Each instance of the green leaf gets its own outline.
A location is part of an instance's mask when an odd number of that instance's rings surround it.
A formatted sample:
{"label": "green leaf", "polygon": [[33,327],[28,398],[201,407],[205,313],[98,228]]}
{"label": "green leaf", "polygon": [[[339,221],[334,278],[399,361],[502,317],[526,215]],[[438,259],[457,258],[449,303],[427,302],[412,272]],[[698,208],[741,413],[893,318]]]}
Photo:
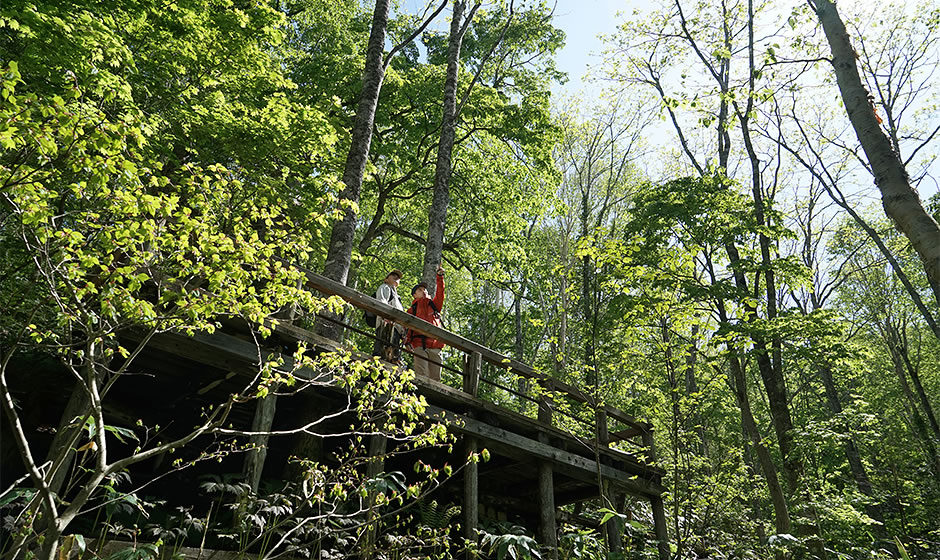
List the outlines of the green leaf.
{"label": "green leaf", "polygon": [[126,443],[125,438],[131,439],[139,443],[139,439],[133,431],[129,429],[110,425],[106,425],[105,428],[106,431],[111,433],[122,443]]}

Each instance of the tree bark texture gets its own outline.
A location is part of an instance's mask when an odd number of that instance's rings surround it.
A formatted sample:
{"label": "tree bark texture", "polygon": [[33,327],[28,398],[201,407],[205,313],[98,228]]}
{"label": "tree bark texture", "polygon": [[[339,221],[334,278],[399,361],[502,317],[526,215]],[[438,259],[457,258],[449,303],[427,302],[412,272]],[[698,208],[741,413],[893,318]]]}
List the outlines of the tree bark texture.
{"label": "tree bark texture", "polygon": [[463,38],[463,16],[466,6],[465,0],[457,0],[453,5],[453,13],[451,22],[443,103],[441,133],[436,162],[432,203],[429,215],[429,222],[427,242],[423,267],[422,278],[428,285],[429,296],[435,296],[434,278],[436,270],[442,261],[443,241],[448,207],[450,202],[450,183],[452,172],[452,157],[455,140],[457,91],[460,52]]}
{"label": "tree bark texture", "polygon": [[[779,371],[775,371],[770,352],[763,337],[753,332],[750,336],[754,344],[755,358],[768,399],[773,424],[784,465],[784,471],[790,491],[794,492],[798,486],[799,474],[802,469],[800,462],[793,452],[793,424],[789,408],[787,392],[783,377]],[[725,247],[733,273],[736,285],[742,293],[749,293],[747,281],[742,270],[741,259],[737,247],[732,243],[727,243]],[[757,320],[757,309],[753,304],[744,303],[749,323]]]}
{"label": "tree bark texture", "polygon": [[[339,199],[358,204],[360,197],[365,167],[368,160],[376,109],[384,76],[383,56],[390,0],[376,0],[363,77],[363,86],[357,107],[349,152],[347,157],[342,181],[345,186]],[[333,280],[345,284],[349,270],[355,234],[357,213],[348,207],[343,214],[343,218],[334,224],[330,239],[327,258],[324,267],[324,275]]]}
{"label": "tree bark texture", "polygon": [[940,226],[924,208],[918,194],[911,185],[909,177],[899,155],[894,149],[889,138],[881,128],[870,97],[862,82],[856,63],[856,53],[852,46],[850,38],[834,4],[828,0],[808,0],[820,21],[830,46],[833,64],[839,89],[849,118],[875,177],[875,183],[882,195],[882,202],[886,213],[909,240],[921,259],[936,300],[940,304]]}
{"label": "tree bark texture", "polygon": [[920,379],[919,368],[914,365],[911,361],[906,335],[902,332],[894,330],[895,342],[898,352],[913,383],[919,400],[928,419],[933,437],[940,443],[940,425],[938,422],[931,403],[928,397]]}
{"label": "tree bark texture", "polygon": [[786,499],[779,481],[774,463],[769,451],[764,444],[757,424],[751,410],[744,371],[737,357],[732,354],[729,359],[730,373],[729,380],[741,412],[742,425],[757,455],[762,472],[767,482],[769,492],[775,515],[775,529],[778,534],[789,534],[791,530],[791,524]]}
{"label": "tree bark texture", "polygon": [[[867,515],[880,523],[873,528],[876,535],[883,539],[886,535],[884,528],[884,518],[881,504],[875,498],[872,484],[848,426],[843,422],[841,427],[845,434],[844,447],[848,462],[857,486],[860,492],[873,501],[865,506]],[[843,409],[834,381],[831,369],[827,366],[819,366],[817,370],[824,386],[828,405],[833,416],[842,415]]]}
{"label": "tree bark texture", "polygon": [[888,346],[891,359],[902,390],[911,412],[911,419],[915,433],[922,442],[925,450],[930,459],[930,464],[935,476],[940,480],[940,455],[918,407],[917,401],[907,379],[906,369],[901,354],[903,350],[896,344],[896,337],[892,336],[890,322],[886,321],[882,327],[885,332],[885,341]]}

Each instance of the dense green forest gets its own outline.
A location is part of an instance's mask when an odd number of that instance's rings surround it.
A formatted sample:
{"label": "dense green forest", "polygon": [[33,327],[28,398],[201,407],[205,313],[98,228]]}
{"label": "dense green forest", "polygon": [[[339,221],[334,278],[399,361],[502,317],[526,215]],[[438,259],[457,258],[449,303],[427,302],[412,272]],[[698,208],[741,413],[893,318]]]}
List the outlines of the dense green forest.
{"label": "dense green forest", "polygon": [[[316,311],[344,314],[341,305],[307,289],[293,262],[371,295],[390,269],[403,270],[402,295],[442,264],[448,271],[445,328],[526,363],[653,424],[665,479],[668,528],[673,558],[940,558],[940,200],[936,194],[940,45],[940,5],[934,2],[886,4],[816,0],[788,2],[662,0],[641,13],[626,14],[594,69],[590,94],[559,96],[556,55],[566,42],[578,42],[555,25],[552,2],[437,0],[419,8],[386,0],[300,0],[6,1],[0,5],[0,402],[3,409],[3,470],[0,491],[4,558],[53,558],[75,527],[119,502],[146,518],[159,509],[120,474],[132,465],[222,431],[220,406],[177,441],[161,441],[158,428],[105,425],[108,398],[154,333],[213,331],[235,316],[261,326],[270,318],[290,319],[336,339],[335,325],[315,321]],[[298,349],[296,363],[345,371],[348,387],[371,378],[384,395],[358,393],[350,410],[396,406],[403,415],[378,426],[412,447],[447,444],[442,428],[419,423],[407,383],[345,357],[311,358]],[[493,555],[654,558],[656,547],[643,540],[648,506],[627,503],[636,524],[616,556],[600,535],[563,526],[559,550],[539,552],[530,537],[509,529],[487,533]],[[66,373],[87,411],[78,425],[65,412],[55,440],[31,430],[18,388],[52,362]],[[361,477],[351,457],[348,471],[310,466],[293,494],[331,504],[359,492]],[[339,536],[345,529],[326,514],[307,518],[330,537],[319,558],[368,557]],[[435,544],[397,557],[453,557],[464,552],[447,538],[445,513],[434,533],[395,536]],[[257,520],[292,502],[283,488],[277,498],[258,496]],[[248,400],[289,381],[264,368]],[[207,539],[194,510],[184,531],[152,537]],[[74,450],[94,454],[66,481],[67,454]],[[280,546],[303,532],[266,530],[255,527]],[[418,484],[399,493],[400,504],[422,491]],[[349,339],[368,354],[371,340]]]}

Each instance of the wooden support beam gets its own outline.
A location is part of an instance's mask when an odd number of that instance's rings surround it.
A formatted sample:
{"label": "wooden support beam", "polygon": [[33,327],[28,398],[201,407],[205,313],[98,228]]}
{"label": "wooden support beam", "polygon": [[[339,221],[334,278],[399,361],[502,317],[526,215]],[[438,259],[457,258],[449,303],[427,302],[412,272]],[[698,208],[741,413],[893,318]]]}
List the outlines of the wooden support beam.
{"label": "wooden support beam", "polygon": [[[618,557],[622,556],[623,548],[622,544],[623,534],[622,519],[616,516],[611,518],[605,523],[610,551],[613,557]],[[622,513],[617,505],[619,501],[616,494],[610,484],[605,484],[605,506],[616,512],[618,514]]]}
{"label": "wooden support beam", "polygon": [[[433,384],[417,377],[413,382],[419,387],[419,392],[427,398],[428,402],[439,407],[438,410],[444,410],[445,405],[450,410],[458,410],[467,409],[497,416],[502,424],[512,425],[514,429],[533,434],[546,433],[552,438],[571,440],[571,434],[550,426],[547,421],[538,421],[492,403],[473,398],[463,392],[441,384]],[[664,470],[653,465],[644,464],[637,456],[616,448],[607,448],[599,450],[602,455],[610,457],[612,461],[625,463],[625,468],[628,472],[646,477],[660,477],[666,474]]]}
{"label": "wooden support beam", "polygon": [[650,497],[654,521],[654,532],[656,536],[659,556],[659,560],[671,560],[671,552],[668,537],[663,501],[661,497]]}
{"label": "wooden support beam", "polygon": [[[600,495],[596,482],[592,484],[586,484],[580,489],[569,490],[565,492],[556,494],[556,507],[560,507],[571,504],[579,504],[586,501],[597,499]],[[599,523],[594,526],[599,525]]]}
{"label": "wooden support beam", "polygon": [[[244,468],[246,479],[253,492],[257,492],[267,454],[269,435],[253,435],[248,439],[252,447],[246,456]],[[263,398],[258,399],[251,427],[251,432],[267,432],[271,431],[276,410],[277,395],[272,392]]]}
{"label": "wooden support beam", "polygon": [[613,442],[620,441],[624,441],[637,436],[641,435],[647,431],[637,428],[627,428],[629,429],[622,430],[615,432],[609,434],[610,441]]}
{"label": "wooden support beam", "polygon": [[[550,461],[543,459],[538,464],[539,473],[538,482],[539,524],[539,540],[541,544],[549,549],[549,558],[554,559],[558,558],[557,548],[558,544],[557,537],[556,512],[553,469]],[[549,439],[546,433],[538,433],[539,444],[546,445]],[[547,422],[551,422],[551,410],[545,406],[548,415]],[[540,405],[539,419],[543,421],[543,409]]]}
{"label": "wooden support beam", "polygon": [[595,418],[596,422],[596,434],[598,445],[605,447],[609,446],[610,440],[607,422],[607,412],[603,407],[596,410]]}
{"label": "wooden support beam", "polygon": [[[150,340],[149,347],[163,351],[206,365],[229,370],[224,379],[230,379],[235,374],[255,376],[259,370],[259,358],[266,360],[277,353],[258,347],[255,343],[219,332],[210,333],[194,333],[190,335],[172,332],[157,334]],[[326,384],[330,382],[331,378],[307,368],[303,368],[295,372],[296,376],[302,379],[311,380]],[[287,371],[293,369],[294,359],[288,355],[280,355],[284,363],[281,369]],[[129,331],[126,337],[133,341],[136,333]]]}
{"label": "wooden support beam", "polygon": [[[471,461],[466,465],[464,475],[464,499],[463,503],[464,523],[464,537],[471,542],[476,542],[478,537],[477,532],[479,520],[479,463],[476,461]],[[468,458],[478,451],[478,443],[476,438],[468,437],[466,445]]]}
{"label": "wooden support beam", "polygon": [[549,548],[549,558],[558,558],[557,551],[558,542],[557,538],[556,517],[554,493],[553,471],[551,462],[544,460],[539,462],[538,496],[539,506],[539,540],[542,545]]}
{"label": "wooden support beam", "polygon": [[[671,550],[669,545],[667,528],[664,505],[661,495],[650,496],[651,505],[654,521],[654,530],[657,541],[659,556],[659,560],[670,560],[671,556]],[[652,431],[649,431],[643,434],[643,443],[648,449],[651,461],[656,461],[656,454]]]}
{"label": "wooden support beam", "polygon": [[[552,408],[552,401],[550,395],[544,394],[539,398],[538,409],[538,421],[547,426],[552,426],[552,417],[553,413]],[[543,391],[549,389],[548,383],[541,383]]]}
{"label": "wooden support beam", "polygon": [[[610,554],[616,557],[622,553],[622,533],[620,525],[620,519],[612,516],[604,525]],[[596,429],[597,445],[601,448],[609,448],[610,438],[608,430],[608,411],[605,407],[596,409]],[[608,508],[618,513],[613,492],[609,481],[602,481],[601,486],[602,507]],[[599,455],[601,462],[605,458]]]}
{"label": "wooden support beam", "polygon": [[605,405],[603,408],[605,412],[608,416],[642,432],[651,431],[652,429],[652,425],[638,420],[632,416],[610,405]]}
{"label": "wooden support beam", "polygon": [[479,437],[480,443],[497,450],[507,456],[525,459],[543,459],[549,461],[556,471],[587,482],[597,481],[597,473],[631,494],[648,497],[661,495],[665,490],[654,478],[659,478],[652,472],[646,473],[647,477],[633,476],[622,470],[605,465],[598,465],[596,461],[487,424],[462,415],[451,413],[434,406],[428,406],[427,412],[435,416],[440,415],[451,430],[455,432]]}
{"label": "wooden support beam", "polygon": [[[367,560],[376,557],[377,547],[377,538],[379,533],[381,521],[381,515],[376,509],[375,492],[370,492],[367,498],[368,524],[366,528],[360,558]],[[372,435],[369,441],[369,454],[370,458],[366,470],[366,474],[369,479],[373,479],[385,471],[385,456],[387,449],[387,437],[383,435]]]}

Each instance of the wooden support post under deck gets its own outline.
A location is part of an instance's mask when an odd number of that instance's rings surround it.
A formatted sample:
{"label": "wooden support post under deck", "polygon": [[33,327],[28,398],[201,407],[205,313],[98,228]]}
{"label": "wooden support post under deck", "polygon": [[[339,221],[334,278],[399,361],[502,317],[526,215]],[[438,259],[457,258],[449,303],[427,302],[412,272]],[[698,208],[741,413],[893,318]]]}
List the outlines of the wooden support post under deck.
{"label": "wooden support post under deck", "polygon": [[[664,505],[661,496],[650,497],[652,511],[654,520],[654,530],[658,544],[659,560],[670,560],[671,552],[669,544]],[[645,431],[642,437],[644,446],[648,448],[649,458],[651,462],[655,462],[656,458],[652,431]]]}
{"label": "wooden support post under deck", "polygon": [[[385,463],[384,459],[387,448],[387,437],[383,435],[372,435],[369,442],[369,453],[370,459],[367,465],[366,474],[369,479],[374,478],[385,471]],[[375,511],[375,495],[370,493],[367,504],[369,525],[366,527],[361,558],[368,559],[375,557],[377,536],[379,531],[379,516]]]}
{"label": "wooden support post under deck", "polygon": [[[244,470],[247,481],[253,492],[257,492],[266,458],[269,436],[265,435],[252,435],[250,439],[251,448],[246,457]],[[277,396],[272,392],[258,400],[251,428],[251,432],[269,432],[272,427],[276,409]]]}
{"label": "wooden support post under deck", "polygon": [[[612,554],[619,555],[622,551],[622,537],[621,522],[618,517],[613,517],[604,524],[604,529],[606,533],[609,549]],[[606,409],[602,408],[598,408],[595,415],[598,446],[605,448],[609,446],[610,440],[608,425],[608,421]],[[600,491],[602,498],[602,506],[610,509],[618,513],[622,513],[617,510],[616,499],[607,481],[602,481]],[[601,460],[600,455],[597,459]]]}
{"label": "wooden support post under deck", "polygon": [[555,511],[553,471],[551,463],[542,460],[539,464],[539,509],[540,513],[539,540],[542,545],[550,548],[549,558],[557,558],[557,535]]}
{"label": "wooden support post under deck", "polygon": [[[539,508],[539,540],[543,546],[550,547],[549,558],[554,559],[558,557],[557,550],[557,535],[553,470],[552,464],[548,461],[543,460],[538,463],[539,473],[538,486]],[[538,419],[541,423],[551,426],[552,422],[552,411],[548,395],[543,395],[539,402]],[[543,443],[548,443],[546,434],[540,433],[539,440]]]}
{"label": "wooden support post under deck", "polygon": [[[479,516],[479,481],[478,477],[479,469],[479,464],[475,461],[470,461],[466,466],[464,474],[464,499],[463,503],[464,523],[464,536],[469,541],[476,542]],[[466,446],[468,459],[478,451],[478,440],[473,437],[468,437]]]}

